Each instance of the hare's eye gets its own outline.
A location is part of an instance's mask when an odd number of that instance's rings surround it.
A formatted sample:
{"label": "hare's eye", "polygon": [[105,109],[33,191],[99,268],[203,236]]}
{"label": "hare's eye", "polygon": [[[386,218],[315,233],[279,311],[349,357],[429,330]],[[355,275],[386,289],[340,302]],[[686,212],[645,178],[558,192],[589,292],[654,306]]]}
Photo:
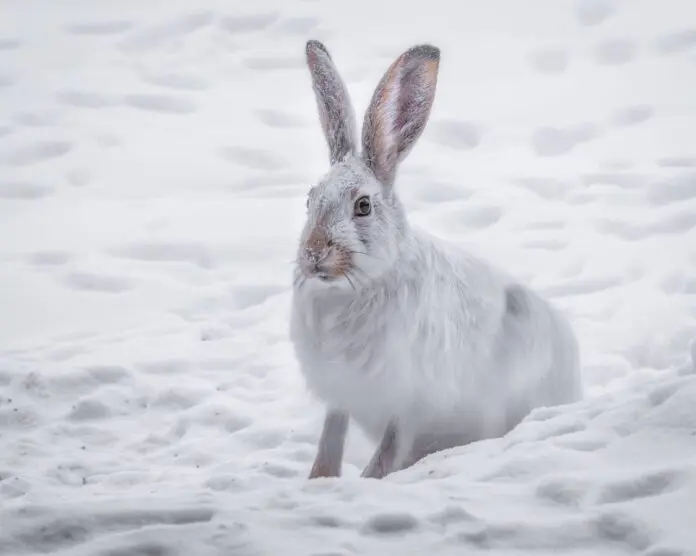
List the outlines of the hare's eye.
{"label": "hare's eye", "polygon": [[370,214],[371,210],[371,204],[370,200],[368,196],[363,196],[356,200],[354,207],[354,214],[357,216],[366,216]]}

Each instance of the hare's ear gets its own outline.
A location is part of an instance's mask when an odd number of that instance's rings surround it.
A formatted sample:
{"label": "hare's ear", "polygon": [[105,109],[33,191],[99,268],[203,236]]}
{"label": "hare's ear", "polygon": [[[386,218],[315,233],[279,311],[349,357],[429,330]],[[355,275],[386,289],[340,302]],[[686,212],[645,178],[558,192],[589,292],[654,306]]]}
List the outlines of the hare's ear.
{"label": "hare's ear", "polygon": [[404,159],[425,128],[434,99],[439,68],[440,50],[436,47],[427,44],[412,47],[401,55],[388,69],[377,86],[364,120],[362,138],[364,159],[377,178],[385,185],[391,185],[395,177],[397,164]]}
{"label": "hare's ear", "polygon": [[311,40],[306,43],[306,60],[311,75],[313,88],[315,93],[320,120],[329,149],[330,161],[332,165],[344,159],[348,153],[355,153],[356,137],[356,131],[355,117],[348,91],[335,66],[327,49],[320,41]]}

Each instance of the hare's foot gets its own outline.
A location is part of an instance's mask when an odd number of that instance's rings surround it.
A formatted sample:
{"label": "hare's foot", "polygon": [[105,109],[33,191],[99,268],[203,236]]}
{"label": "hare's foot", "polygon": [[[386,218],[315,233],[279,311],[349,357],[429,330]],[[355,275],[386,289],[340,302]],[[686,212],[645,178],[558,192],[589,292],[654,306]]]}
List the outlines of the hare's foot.
{"label": "hare's foot", "polygon": [[309,475],[310,479],[322,477],[339,477],[341,473],[341,469],[345,440],[348,428],[349,416],[347,413],[333,409],[329,409],[326,413],[322,432],[313,466]]}

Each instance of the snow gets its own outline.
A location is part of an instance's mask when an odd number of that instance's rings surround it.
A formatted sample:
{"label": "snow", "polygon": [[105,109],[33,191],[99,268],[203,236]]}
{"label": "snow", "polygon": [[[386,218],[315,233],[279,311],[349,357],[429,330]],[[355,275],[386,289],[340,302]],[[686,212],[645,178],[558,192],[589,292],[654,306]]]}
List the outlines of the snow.
{"label": "snow", "polygon": [[[0,555],[52,554],[64,556],[424,554],[529,554],[682,556],[696,553],[696,374],[696,180],[696,5],[688,0],[560,0],[408,3],[401,1],[336,3],[292,0],[169,2],[3,0],[0,4],[0,313]],[[443,452],[378,482],[357,477],[373,448],[353,426],[342,479],[307,481],[324,410],[303,385],[287,336],[292,260],[304,216],[306,191],[327,169],[327,156],[303,57],[308,38],[324,40],[349,87],[359,115],[389,62],[414,43],[429,41],[443,50],[438,91],[429,127],[404,165],[397,184],[413,222],[446,239],[460,243],[530,283],[568,314],[579,337],[588,398],[570,406],[537,410],[507,436]]]}

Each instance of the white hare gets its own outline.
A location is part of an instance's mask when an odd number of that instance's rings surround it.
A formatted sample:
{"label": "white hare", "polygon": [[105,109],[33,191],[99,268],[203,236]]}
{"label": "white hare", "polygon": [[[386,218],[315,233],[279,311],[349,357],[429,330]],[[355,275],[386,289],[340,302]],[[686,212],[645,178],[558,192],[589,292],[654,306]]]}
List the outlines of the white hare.
{"label": "white hare", "polygon": [[536,293],[485,262],[411,227],[401,204],[395,182],[397,168],[425,128],[434,99],[440,59],[440,49],[430,45],[413,46],[396,59],[379,82],[363,122],[361,153],[357,149],[356,122],[348,93],[324,44],[309,40],[305,49],[321,122],[329,150],[331,170],[308,194],[307,217],[297,254],[290,331],[297,358],[309,389],[327,405],[324,426],[310,478],[340,476],[344,443],[351,417],[379,446],[361,476],[377,478],[406,467],[432,452],[507,433],[534,407],[574,402],[582,396],[577,340],[568,322]]}

